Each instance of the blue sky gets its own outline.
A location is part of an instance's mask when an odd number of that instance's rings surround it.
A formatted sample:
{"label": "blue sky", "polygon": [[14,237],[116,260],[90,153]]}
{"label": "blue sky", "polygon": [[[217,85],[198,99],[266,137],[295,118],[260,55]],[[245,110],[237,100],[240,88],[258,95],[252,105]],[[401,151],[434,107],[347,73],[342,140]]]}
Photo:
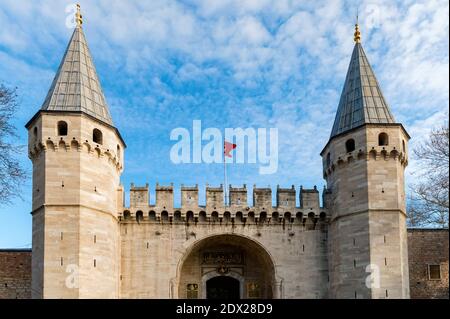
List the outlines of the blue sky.
{"label": "blue sky", "polygon": [[[148,2],[108,0],[92,1],[81,0],[85,33],[113,119],[128,145],[122,182],[128,191],[131,182],[142,185],[149,182],[153,203],[155,183],[166,184],[173,182],[179,195],[179,186],[199,183],[202,196],[205,182],[215,186],[223,182],[223,167],[218,164],[170,164],[169,155],[171,146],[170,131],[178,126],[191,129],[193,120],[201,119],[203,127],[276,127],[279,131],[279,170],[275,175],[258,175],[258,165],[232,165],[229,169],[229,183],[265,186],[323,187],[320,152],[328,139],[353,46],[353,26],[357,6],[359,11],[363,45],[397,121],[403,123],[412,137],[411,146],[416,145],[430,129],[444,122],[448,113],[449,87],[449,6],[448,1],[331,1],[247,0],[152,1]],[[73,30],[66,27],[66,8],[72,1],[0,0],[0,81],[10,86],[17,86],[20,97],[20,108],[15,120],[20,136],[18,143],[25,145],[27,133],[23,126],[41,106]],[[23,201],[18,199],[10,206],[0,206],[0,247],[31,247],[31,178],[22,190]],[[412,158],[408,171],[408,183],[414,180],[416,161]],[[24,153],[19,159],[31,174],[31,163]]]}

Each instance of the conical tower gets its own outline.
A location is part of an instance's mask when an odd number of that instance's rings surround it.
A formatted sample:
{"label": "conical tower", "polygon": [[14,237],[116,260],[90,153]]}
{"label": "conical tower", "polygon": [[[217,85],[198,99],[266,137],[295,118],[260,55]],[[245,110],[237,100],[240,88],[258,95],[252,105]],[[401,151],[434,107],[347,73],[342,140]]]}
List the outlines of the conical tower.
{"label": "conical tower", "polygon": [[328,187],[326,202],[331,213],[329,233],[329,248],[330,298],[409,298],[405,196],[404,185],[404,170],[408,162],[407,151],[408,134],[401,124],[396,122],[387,103],[361,44],[361,35],[357,23],[354,38],[355,44],[329,141],[321,153],[323,160],[323,171]]}
{"label": "conical tower", "polygon": [[29,132],[29,156],[33,164],[33,202],[32,297],[37,298],[117,298],[119,294],[120,243],[119,239],[118,214],[122,206],[121,195],[120,176],[123,170],[123,153],[126,146],[118,131],[114,126],[100,84],[82,28],[82,18],[78,5],[75,19],[77,24],[66,50],[64,56],[42,107],[26,125]]}

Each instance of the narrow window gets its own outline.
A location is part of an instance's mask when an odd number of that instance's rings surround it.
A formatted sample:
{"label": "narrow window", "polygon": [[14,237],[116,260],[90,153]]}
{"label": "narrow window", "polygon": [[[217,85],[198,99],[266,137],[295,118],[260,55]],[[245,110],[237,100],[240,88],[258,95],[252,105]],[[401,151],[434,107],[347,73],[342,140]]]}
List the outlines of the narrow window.
{"label": "narrow window", "polygon": [[68,132],[68,126],[66,122],[64,121],[59,121],[57,125],[58,132],[58,136],[67,136]]}
{"label": "narrow window", "polygon": [[94,243],[96,243],[96,235],[94,235]]}
{"label": "narrow window", "polygon": [[96,266],[96,260],[95,258],[93,262],[94,266],[95,268]]}
{"label": "narrow window", "polygon": [[353,261],[354,268],[356,268],[356,260]]}
{"label": "narrow window", "polygon": [[440,280],[441,278],[441,266],[439,265],[428,265],[428,270],[429,280]]}
{"label": "narrow window", "polygon": [[356,300],[357,298],[357,292],[355,290],[354,294]]}
{"label": "narrow window", "polygon": [[380,133],[378,138],[379,146],[387,146],[389,143],[389,138],[387,134],[385,133]]}
{"label": "narrow window", "polygon": [[356,240],[357,239],[353,238],[353,246],[357,245],[356,244]]}
{"label": "narrow window", "polygon": [[147,249],[149,249],[149,245],[148,241],[146,245]]}
{"label": "narrow window", "polygon": [[120,161],[121,155],[121,149],[119,145],[117,145],[117,156]]}
{"label": "narrow window", "polygon": [[60,235],[60,240],[63,240],[63,232],[61,232]]}
{"label": "narrow window", "polygon": [[384,243],[386,243],[386,236],[384,234]]}
{"label": "narrow window", "polygon": [[402,148],[403,152],[406,152],[406,145],[404,140],[402,140]]}
{"label": "narrow window", "polygon": [[186,295],[187,299],[198,299],[198,284],[187,284],[187,286]]}
{"label": "narrow window", "polygon": [[388,290],[386,290],[385,293],[386,297],[388,297]]}
{"label": "narrow window", "polygon": [[330,166],[331,162],[331,157],[330,153],[328,153],[326,159],[326,163],[327,167]]}
{"label": "narrow window", "polygon": [[346,144],[346,149],[347,153],[351,152],[355,150],[355,140],[353,139],[349,139],[348,141],[347,139],[345,146]]}
{"label": "narrow window", "polygon": [[37,140],[38,134],[38,128],[36,127],[35,126],[33,132],[34,140]]}
{"label": "narrow window", "polygon": [[305,245],[302,246],[302,250],[304,253],[305,249]]}
{"label": "narrow window", "polygon": [[63,266],[63,257],[61,257],[60,260],[60,265]]}
{"label": "narrow window", "polygon": [[93,142],[99,144],[103,144],[102,132],[100,130],[96,129],[94,129],[93,132]]}
{"label": "narrow window", "polygon": [[383,259],[385,260],[385,266],[387,266],[387,258]]}

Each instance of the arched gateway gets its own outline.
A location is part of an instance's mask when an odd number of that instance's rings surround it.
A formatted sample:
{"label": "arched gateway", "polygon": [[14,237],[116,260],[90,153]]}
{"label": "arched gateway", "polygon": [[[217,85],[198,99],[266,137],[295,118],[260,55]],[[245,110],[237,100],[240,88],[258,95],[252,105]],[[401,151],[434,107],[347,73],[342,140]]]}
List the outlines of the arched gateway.
{"label": "arched gateway", "polygon": [[198,241],[192,245],[180,262],[179,268],[178,293],[178,298],[198,299],[235,299],[258,298],[273,298],[275,270],[271,256],[260,244],[246,237],[230,234],[207,237]]}

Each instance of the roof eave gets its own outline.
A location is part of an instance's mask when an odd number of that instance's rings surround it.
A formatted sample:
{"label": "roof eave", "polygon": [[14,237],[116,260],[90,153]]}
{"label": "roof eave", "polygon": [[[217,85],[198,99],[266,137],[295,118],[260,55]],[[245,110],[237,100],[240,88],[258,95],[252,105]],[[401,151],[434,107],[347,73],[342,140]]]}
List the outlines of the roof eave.
{"label": "roof eave", "polygon": [[93,120],[104,125],[113,129],[116,133],[120,140],[123,144],[126,149],[127,146],[121,135],[119,131],[115,126],[105,122],[85,112],[81,111],[70,111],[48,110],[44,110],[40,109],[25,125],[25,129],[29,129],[38,117],[42,114],[52,114],[56,113],[63,114],[80,114],[84,115]]}
{"label": "roof eave", "polygon": [[325,150],[334,139],[345,135],[355,131],[365,126],[400,126],[403,131],[408,139],[412,139],[404,127],[403,124],[399,123],[365,123],[363,124],[358,126],[330,137],[330,138],[325,146],[320,153],[320,156],[323,156]]}

